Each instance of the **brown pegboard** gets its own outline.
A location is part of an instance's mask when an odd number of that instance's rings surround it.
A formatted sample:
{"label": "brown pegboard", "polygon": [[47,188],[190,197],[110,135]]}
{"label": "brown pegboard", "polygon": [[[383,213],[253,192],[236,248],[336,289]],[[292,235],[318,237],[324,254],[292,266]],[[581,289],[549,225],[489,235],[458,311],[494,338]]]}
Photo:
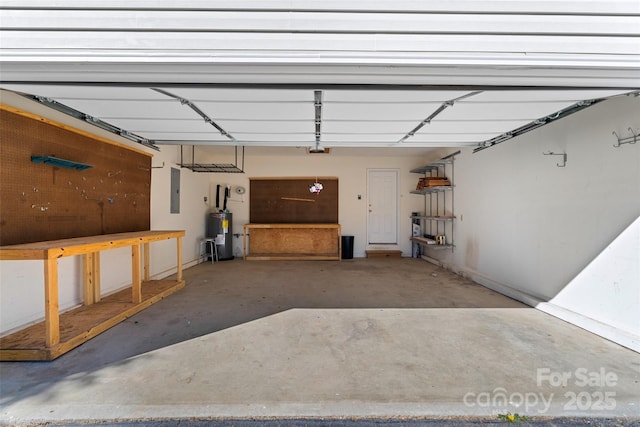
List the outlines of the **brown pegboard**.
{"label": "brown pegboard", "polygon": [[274,224],[291,223],[314,224],[338,224],[338,179],[334,177],[321,177],[316,179],[323,185],[323,190],[317,194],[311,193],[308,188],[316,181],[315,177],[297,178],[250,178],[250,223],[257,224]]}
{"label": "brown pegboard", "polygon": [[[0,109],[0,245],[7,245],[94,235],[146,230],[150,229],[150,199],[151,157],[146,154],[120,146],[106,143],[87,134],[78,133],[45,121]],[[92,165],[93,168],[81,171],[32,162],[30,156],[51,156]]]}

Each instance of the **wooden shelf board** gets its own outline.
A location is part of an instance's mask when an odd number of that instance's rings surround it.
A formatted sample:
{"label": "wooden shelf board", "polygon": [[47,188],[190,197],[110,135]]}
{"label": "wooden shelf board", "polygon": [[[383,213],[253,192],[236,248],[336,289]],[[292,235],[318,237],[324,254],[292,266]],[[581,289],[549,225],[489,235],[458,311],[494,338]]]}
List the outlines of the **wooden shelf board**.
{"label": "wooden shelf board", "polygon": [[340,228],[340,224],[326,223],[319,223],[321,224],[311,223],[308,224],[304,223],[250,223],[244,225],[244,228],[249,229],[336,229]]}
{"label": "wooden shelf board", "polygon": [[451,191],[453,187],[453,185],[449,185],[451,186],[441,186],[427,187],[423,188],[423,189],[410,191],[411,194],[415,194],[424,195],[432,193],[436,193],[446,191]]}
{"label": "wooden shelf board", "polygon": [[60,344],[50,348],[45,347],[45,323],[41,322],[4,337],[0,339],[0,361],[17,361],[52,360],[76,347],[160,300],[184,287],[186,281],[166,280],[142,282],[142,302],[138,304],[131,303],[132,289],[128,288],[103,298],[100,302],[88,306],[84,305],[60,315]]}
{"label": "wooden shelf board", "polygon": [[415,237],[411,237],[410,240],[427,245],[431,245],[435,246],[436,245],[435,240],[431,239],[423,238],[425,237],[413,236]]}
{"label": "wooden shelf board", "polygon": [[431,242],[435,242],[434,240],[420,237],[411,237],[410,240],[413,241],[417,242],[423,245],[428,248],[435,249],[441,249],[454,248],[455,246],[456,245],[448,244],[444,244],[444,245],[433,243]]}

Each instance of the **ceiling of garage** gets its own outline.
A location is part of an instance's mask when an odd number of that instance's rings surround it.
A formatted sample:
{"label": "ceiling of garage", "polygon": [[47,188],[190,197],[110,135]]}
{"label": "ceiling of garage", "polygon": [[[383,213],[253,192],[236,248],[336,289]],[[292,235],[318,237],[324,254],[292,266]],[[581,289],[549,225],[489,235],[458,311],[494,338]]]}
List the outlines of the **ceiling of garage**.
{"label": "ceiling of garage", "polygon": [[0,55],[0,87],[37,96],[45,102],[54,101],[82,113],[86,119],[103,122],[155,144],[338,147],[446,147],[479,146],[537,121],[545,122],[585,101],[635,92],[640,88],[640,4],[635,0],[585,1],[459,1],[455,2],[380,0],[362,1],[182,1],[104,0],[98,6],[75,0],[5,0],[0,3],[2,21]]}
{"label": "ceiling of garage", "polygon": [[[86,87],[78,86],[9,86],[9,88],[26,91],[46,97],[159,144],[274,146],[314,146],[316,139],[316,105],[320,105],[319,122],[319,142],[322,147],[447,147],[476,146],[480,143],[571,106],[582,100],[616,95],[621,91],[603,90],[472,91],[450,90],[401,91],[395,90],[321,90],[263,89],[161,88],[162,92],[149,88]],[[411,132],[439,109],[443,110],[411,135]],[[213,121],[208,123],[196,110],[203,113]],[[316,93],[322,94],[318,104],[313,97]]]}

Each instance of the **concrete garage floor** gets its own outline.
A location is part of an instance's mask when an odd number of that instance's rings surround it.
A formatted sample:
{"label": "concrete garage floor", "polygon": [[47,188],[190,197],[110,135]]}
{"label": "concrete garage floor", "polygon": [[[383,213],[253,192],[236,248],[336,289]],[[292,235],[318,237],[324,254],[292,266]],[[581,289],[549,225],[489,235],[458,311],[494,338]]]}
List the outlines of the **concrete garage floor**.
{"label": "concrete garage floor", "polygon": [[0,422],[4,424],[59,423],[98,421],[190,419],[253,419],[262,417],[411,419],[415,417],[468,417],[459,419],[499,422],[498,415],[510,413],[531,416],[533,421],[559,417],[585,417],[637,423],[640,418],[640,355],[418,259],[359,259],[336,262],[311,262],[297,261],[247,262],[239,260],[201,264],[185,271],[186,288],[111,329],[53,362],[1,362]]}

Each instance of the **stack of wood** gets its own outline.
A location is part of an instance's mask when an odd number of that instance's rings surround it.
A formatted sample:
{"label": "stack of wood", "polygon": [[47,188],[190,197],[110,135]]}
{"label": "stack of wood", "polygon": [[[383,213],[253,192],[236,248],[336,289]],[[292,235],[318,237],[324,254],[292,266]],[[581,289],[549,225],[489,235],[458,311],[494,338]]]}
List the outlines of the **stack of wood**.
{"label": "stack of wood", "polygon": [[451,184],[448,178],[444,177],[421,177],[418,182],[416,190],[421,190],[425,188],[429,188],[443,186],[450,186]]}

